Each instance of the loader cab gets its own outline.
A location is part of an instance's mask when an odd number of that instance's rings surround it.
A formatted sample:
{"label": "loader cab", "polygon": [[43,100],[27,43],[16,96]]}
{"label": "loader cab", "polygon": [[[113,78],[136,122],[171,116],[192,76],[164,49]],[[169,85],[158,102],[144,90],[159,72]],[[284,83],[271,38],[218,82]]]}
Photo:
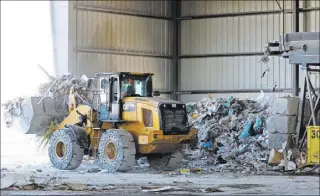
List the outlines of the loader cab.
{"label": "loader cab", "polygon": [[144,74],[146,75],[140,74],[132,74],[128,73],[130,74],[121,74],[120,78],[121,94],[121,100],[125,97],[152,97],[152,75],[150,74]]}
{"label": "loader cab", "polygon": [[98,110],[98,117],[100,121],[113,122],[122,122],[121,117],[122,99],[126,97],[152,97],[153,93],[152,82],[152,74],[148,73],[135,73],[121,72],[119,73],[100,73],[95,76],[97,83],[99,91]]}

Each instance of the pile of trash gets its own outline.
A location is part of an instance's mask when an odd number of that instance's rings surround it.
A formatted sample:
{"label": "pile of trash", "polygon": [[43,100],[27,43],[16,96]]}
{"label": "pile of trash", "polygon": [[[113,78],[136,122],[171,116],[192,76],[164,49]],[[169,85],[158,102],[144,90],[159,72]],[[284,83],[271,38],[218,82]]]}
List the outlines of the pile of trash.
{"label": "pile of trash", "polygon": [[[38,92],[35,96],[41,97],[38,103],[39,105],[43,100],[43,99],[47,97],[54,98],[57,100],[63,100],[58,104],[62,104],[61,108],[67,108],[69,100],[68,96],[71,89],[73,89],[78,98],[84,101],[88,100],[88,82],[89,80],[86,75],[78,76],[68,73],[57,77],[56,78],[51,76],[49,81],[45,83],[39,85]],[[4,113],[4,118],[7,128],[12,127],[14,119],[18,118],[24,115],[22,107],[22,103],[29,98],[23,97],[19,97],[13,100],[9,100],[2,104],[3,109]],[[30,119],[33,116],[29,116]]]}
{"label": "pile of trash", "polygon": [[14,119],[14,117],[16,117],[20,116],[22,111],[21,106],[21,104],[24,99],[25,98],[19,97],[12,100],[9,100],[2,104],[3,113],[4,115],[4,119],[5,123],[8,128],[12,127]]}
{"label": "pile of trash", "polygon": [[39,93],[44,96],[55,97],[59,97],[59,98],[63,97],[68,96],[69,92],[72,87],[76,93],[85,100],[87,99],[88,93],[88,80],[89,80],[86,75],[76,76],[72,74],[68,73],[60,76],[56,78],[52,78],[49,82],[41,84],[39,87]]}
{"label": "pile of trash", "polygon": [[206,98],[196,103],[187,103],[187,109],[190,126],[198,129],[198,139],[199,149],[186,151],[190,154],[188,162],[188,167],[205,167],[217,171],[225,170],[246,172],[257,171],[265,171],[267,168],[268,156],[269,152],[268,147],[268,132],[265,128],[265,120],[268,116],[267,109],[270,101],[262,92],[256,101],[252,100],[241,100],[231,96],[227,99],[221,98],[217,99],[211,98]]}

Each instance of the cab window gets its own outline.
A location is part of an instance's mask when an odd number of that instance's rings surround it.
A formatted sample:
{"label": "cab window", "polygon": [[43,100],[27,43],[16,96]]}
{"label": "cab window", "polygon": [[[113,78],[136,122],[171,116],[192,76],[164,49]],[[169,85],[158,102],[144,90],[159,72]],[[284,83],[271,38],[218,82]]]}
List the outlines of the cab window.
{"label": "cab window", "polygon": [[121,91],[122,97],[127,96],[140,96],[145,97],[146,95],[146,84],[145,77],[133,76],[128,76],[130,77],[125,77],[121,82]]}
{"label": "cab window", "polygon": [[118,89],[118,79],[116,78],[114,78],[114,80],[112,88],[112,94],[113,94],[112,98],[112,102],[117,102],[119,100]]}
{"label": "cab window", "polygon": [[102,78],[100,84],[100,88],[103,89],[107,89],[107,79],[106,78]]}

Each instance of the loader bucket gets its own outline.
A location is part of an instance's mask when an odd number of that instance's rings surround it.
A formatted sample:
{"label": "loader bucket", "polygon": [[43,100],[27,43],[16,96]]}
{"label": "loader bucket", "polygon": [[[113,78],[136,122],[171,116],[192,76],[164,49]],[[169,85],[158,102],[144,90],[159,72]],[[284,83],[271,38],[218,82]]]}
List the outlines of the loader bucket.
{"label": "loader bucket", "polygon": [[59,98],[51,98],[47,97],[42,100],[38,105],[38,103],[41,97],[31,97],[23,100],[21,104],[21,115],[19,119],[22,129],[25,134],[31,134],[42,135],[46,130],[53,118],[57,118],[60,123],[68,114],[68,109],[66,104],[65,104],[63,99]]}

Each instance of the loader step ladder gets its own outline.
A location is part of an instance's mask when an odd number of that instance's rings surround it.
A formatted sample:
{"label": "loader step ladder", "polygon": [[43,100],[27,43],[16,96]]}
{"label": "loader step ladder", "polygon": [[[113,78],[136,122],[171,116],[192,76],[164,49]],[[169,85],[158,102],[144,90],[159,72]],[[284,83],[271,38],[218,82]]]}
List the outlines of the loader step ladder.
{"label": "loader step ladder", "polygon": [[94,133],[93,134],[93,138],[92,136],[93,141],[91,141],[91,148],[90,146],[91,155],[92,159],[95,159],[97,155],[97,151],[100,137],[100,128],[93,128]]}

